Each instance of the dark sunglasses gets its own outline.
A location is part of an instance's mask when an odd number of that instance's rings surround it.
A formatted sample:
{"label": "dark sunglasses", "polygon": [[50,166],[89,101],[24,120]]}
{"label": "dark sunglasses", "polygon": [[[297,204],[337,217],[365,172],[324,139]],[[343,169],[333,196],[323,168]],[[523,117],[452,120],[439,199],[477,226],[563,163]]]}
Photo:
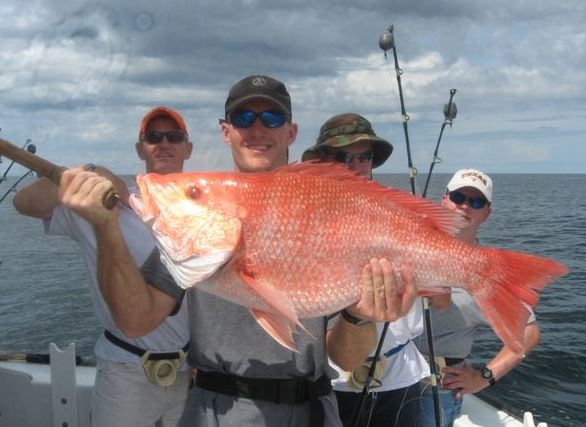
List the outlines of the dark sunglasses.
{"label": "dark sunglasses", "polygon": [[181,143],[185,141],[186,137],[185,131],[177,130],[164,132],[154,131],[148,131],[143,133],[142,140],[145,142],[152,145],[161,143],[164,137],[169,142],[175,144]]}
{"label": "dark sunglasses", "polygon": [[457,191],[449,192],[449,199],[455,204],[460,205],[467,201],[469,206],[474,209],[481,209],[485,207],[488,203],[487,199],[483,197],[469,197],[462,193]]}
{"label": "dark sunglasses", "polygon": [[329,151],[325,151],[325,156],[332,159],[337,163],[349,164],[356,160],[361,163],[368,161],[372,161],[373,157],[373,150],[368,150],[361,153],[354,154],[342,151],[333,152]]}
{"label": "dark sunglasses", "polygon": [[238,128],[250,128],[258,117],[264,126],[268,128],[275,128],[282,127],[289,119],[288,115],[278,111],[272,110],[268,110],[260,112],[256,112],[248,110],[236,110],[229,113],[227,117],[229,123]]}

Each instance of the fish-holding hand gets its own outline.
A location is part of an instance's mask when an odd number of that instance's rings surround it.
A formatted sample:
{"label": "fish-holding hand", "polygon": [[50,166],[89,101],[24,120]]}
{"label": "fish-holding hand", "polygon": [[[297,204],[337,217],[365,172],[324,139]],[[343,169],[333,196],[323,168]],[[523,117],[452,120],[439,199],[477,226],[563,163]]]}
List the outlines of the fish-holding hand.
{"label": "fish-holding hand", "polygon": [[417,295],[417,290],[411,273],[405,269],[401,270],[394,269],[389,259],[373,259],[363,268],[361,280],[363,285],[360,300],[346,309],[348,313],[358,318],[379,322],[391,322],[406,315],[412,306]]}

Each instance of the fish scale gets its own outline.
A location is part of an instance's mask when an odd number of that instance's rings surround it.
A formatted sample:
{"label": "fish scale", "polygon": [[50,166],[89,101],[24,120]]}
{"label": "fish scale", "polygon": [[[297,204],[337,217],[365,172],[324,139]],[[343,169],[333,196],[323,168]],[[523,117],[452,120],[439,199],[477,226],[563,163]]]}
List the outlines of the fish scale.
{"label": "fish scale", "polygon": [[523,352],[523,329],[529,314],[526,306],[536,306],[539,290],[568,271],[564,265],[543,257],[498,249],[471,246],[452,237],[464,223],[462,217],[437,204],[402,191],[385,187],[351,173],[342,165],[301,163],[262,173],[236,173],[202,172],[162,175],[151,174],[136,177],[142,198],[130,198],[135,210],[151,225],[165,265],[181,287],[199,286],[205,291],[249,308],[261,327],[282,344],[293,349],[292,329],[303,326],[298,319],[332,314],[360,299],[362,268],[373,258],[387,258],[394,268],[410,269],[420,294],[443,292],[449,287],[461,287],[470,293],[499,337],[516,353]]}

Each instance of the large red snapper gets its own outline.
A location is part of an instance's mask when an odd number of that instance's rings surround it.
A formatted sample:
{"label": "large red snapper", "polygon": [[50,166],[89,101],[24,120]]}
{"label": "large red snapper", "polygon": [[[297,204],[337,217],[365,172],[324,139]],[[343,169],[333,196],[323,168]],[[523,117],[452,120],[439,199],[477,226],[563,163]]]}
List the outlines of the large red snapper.
{"label": "large red snapper", "polygon": [[[528,316],[526,305],[533,307],[538,303],[538,291],[569,270],[562,264],[546,258],[511,251],[471,246],[451,237],[462,224],[462,217],[437,204],[356,176],[341,165],[301,163],[262,173],[189,173],[162,175],[152,174],[136,177],[142,198],[131,197],[133,207],[151,227],[161,252],[161,259],[180,286],[186,288],[196,285],[206,291],[250,308],[252,314],[266,331],[284,346],[294,348],[292,333],[300,318],[321,316],[333,313],[360,299],[362,267],[372,258],[388,258],[395,267],[411,269],[420,294],[444,292],[447,287],[462,287],[470,293],[497,334],[508,347],[519,354],[523,354],[523,332]],[[212,275],[214,280],[204,280]]]}

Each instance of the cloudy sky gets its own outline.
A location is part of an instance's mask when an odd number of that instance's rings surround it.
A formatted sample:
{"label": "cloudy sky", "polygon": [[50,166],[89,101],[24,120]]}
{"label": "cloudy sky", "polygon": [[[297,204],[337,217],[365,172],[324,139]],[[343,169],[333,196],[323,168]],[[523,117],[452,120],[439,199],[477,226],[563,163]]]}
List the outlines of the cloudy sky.
{"label": "cloudy sky", "polygon": [[494,0],[490,2],[461,0],[182,0],[122,2],[118,0],[87,2],[75,0],[3,0],[0,4],[3,37],[0,46],[0,137],[22,146],[28,138],[37,146],[37,153],[60,165],[71,166],[94,162],[128,175],[144,170],[133,149],[140,119],[153,106],[163,104],[180,110],[186,118],[196,150],[186,169],[203,170],[231,170],[230,150],[220,140],[218,123],[229,87],[245,75],[261,73],[275,76],[286,83],[292,96],[294,118],[301,130],[291,152],[291,160],[298,160],[303,150],[314,142],[321,123],[334,114],[353,110],[369,118],[378,134],[392,141],[396,149],[391,159],[377,171],[384,173],[407,173],[407,153],[392,49],[386,58],[378,43],[380,35],[392,25],[404,96],[413,163],[423,176],[428,169],[444,118],[443,109],[454,89],[458,115],[451,126],[445,126],[435,172],[450,173],[460,167],[476,167],[491,173],[586,173],[586,3],[582,0]]}

